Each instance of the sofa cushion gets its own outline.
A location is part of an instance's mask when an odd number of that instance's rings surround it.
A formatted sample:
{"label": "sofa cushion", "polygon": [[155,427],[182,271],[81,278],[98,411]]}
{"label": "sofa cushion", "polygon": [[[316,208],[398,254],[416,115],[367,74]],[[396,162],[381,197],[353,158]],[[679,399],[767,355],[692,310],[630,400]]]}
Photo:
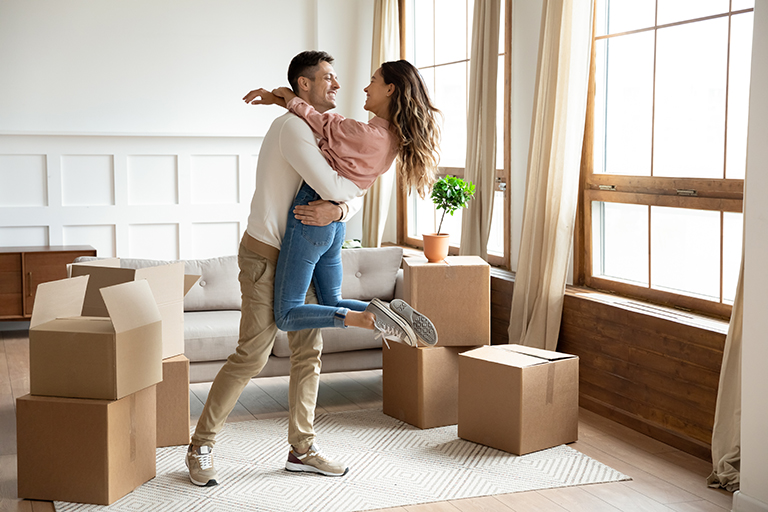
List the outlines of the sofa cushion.
{"label": "sofa cushion", "polygon": [[237,256],[226,256],[216,258],[192,260],[185,260],[186,273],[201,276],[186,296],[184,302],[185,311],[238,310],[241,306],[241,293],[238,279],[239,271]]}
{"label": "sofa cushion", "polygon": [[343,270],[342,293],[343,298],[367,301],[375,297],[387,301],[393,300],[397,274],[402,262],[402,248],[396,247],[345,249],[341,250]]}
{"label": "sofa cushion", "polygon": [[[184,311],[239,310],[241,305],[241,296],[238,278],[239,272],[237,257],[233,255],[208,259],[182,260],[185,264],[185,274],[201,276],[184,298]],[[120,258],[120,265],[124,268],[142,268],[166,265],[176,261],[130,258]],[[101,259],[96,257],[78,257],[75,262],[83,262]]]}
{"label": "sofa cushion", "polygon": [[223,360],[233,353],[237,347],[238,336],[239,332],[240,314],[239,309],[229,311],[208,311],[186,312],[184,316],[185,354],[191,362]]}

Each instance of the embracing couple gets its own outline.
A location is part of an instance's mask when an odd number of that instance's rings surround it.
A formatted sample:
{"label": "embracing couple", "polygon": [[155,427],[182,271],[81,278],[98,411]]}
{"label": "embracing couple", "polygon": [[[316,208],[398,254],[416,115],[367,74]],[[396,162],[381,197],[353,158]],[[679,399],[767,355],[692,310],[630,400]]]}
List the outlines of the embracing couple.
{"label": "embracing couple", "polygon": [[321,365],[322,342],[320,327],[354,327],[375,330],[383,337],[411,345],[437,343],[437,333],[431,321],[398,298],[389,305],[375,298],[369,303],[341,298],[341,248],[345,234],[345,221],[360,209],[363,195],[379,175],[387,171],[395,160],[401,186],[408,190],[415,188],[422,197],[430,191],[436,169],[439,131],[435,116],[439,112],[430,101],[427,89],[417,69],[405,60],[385,63],[376,71],[366,89],[365,109],[375,115],[367,124],[327,112],[335,107],[339,85],[332,64],[334,59],[325,52],[306,51],[293,58],[287,71],[290,88],[254,89],[242,99],[253,105],[277,104],[290,111],[275,120],[263,140],[257,166],[256,183],[248,224],[238,254],[242,300],[238,347],[215,377],[185,458],[191,482],[200,486],[217,485],[219,478],[211,457],[215,439],[251,377],[257,376],[269,359],[278,329],[288,331],[290,357],[288,453],[287,470],[343,477],[349,467],[322,454],[316,446],[313,426]]}

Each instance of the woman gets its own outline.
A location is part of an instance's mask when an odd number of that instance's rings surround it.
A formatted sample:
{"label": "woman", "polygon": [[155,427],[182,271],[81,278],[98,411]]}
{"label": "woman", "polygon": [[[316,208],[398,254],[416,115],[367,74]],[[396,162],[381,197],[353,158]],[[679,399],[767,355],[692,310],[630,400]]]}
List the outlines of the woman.
{"label": "woman", "polygon": [[[319,146],[332,168],[362,189],[368,189],[378,176],[388,170],[396,156],[400,184],[408,189],[415,187],[422,198],[430,190],[436,168],[439,130],[435,117],[440,112],[431,104],[426,87],[417,69],[405,60],[385,63],[376,71],[367,87],[365,109],[375,115],[369,123],[363,123],[330,113],[319,113],[287,88],[278,88],[269,93],[262,90],[260,104],[271,103],[281,104],[306,121],[319,138]],[[345,224],[338,221],[322,227],[306,226],[297,221],[291,211],[298,206],[321,198],[305,183],[297,195],[291,209],[276,268],[274,310],[277,327],[287,331],[324,327],[359,327],[387,332],[386,325],[376,320],[377,313],[393,317],[380,300],[374,299],[369,303],[341,299],[341,248],[345,235]],[[390,305],[408,324],[425,344],[434,345],[437,341],[437,333],[432,323],[402,300],[397,299]],[[304,303],[310,282],[314,282],[319,305]],[[414,346],[416,340],[402,340]]]}

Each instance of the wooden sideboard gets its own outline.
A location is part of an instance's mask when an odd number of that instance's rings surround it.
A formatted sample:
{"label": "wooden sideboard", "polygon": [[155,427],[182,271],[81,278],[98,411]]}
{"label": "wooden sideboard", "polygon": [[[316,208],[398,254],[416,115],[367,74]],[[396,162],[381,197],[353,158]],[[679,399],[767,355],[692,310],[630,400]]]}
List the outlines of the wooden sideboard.
{"label": "wooden sideboard", "polygon": [[40,283],[67,278],[67,273],[66,265],[73,262],[78,256],[96,256],[96,250],[89,246],[43,246],[39,247],[0,247],[0,320],[18,320],[27,319],[31,317],[37,286]]}

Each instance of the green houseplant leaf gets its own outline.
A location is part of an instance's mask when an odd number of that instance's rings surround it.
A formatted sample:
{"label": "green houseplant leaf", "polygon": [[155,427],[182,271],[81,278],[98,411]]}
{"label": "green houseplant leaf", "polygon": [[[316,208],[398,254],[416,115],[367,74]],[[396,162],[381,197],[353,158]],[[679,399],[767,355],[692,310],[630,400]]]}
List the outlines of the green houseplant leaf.
{"label": "green houseplant leaf", "polygon": [[475,187],[473,183],[454,176],[449,175],[439,179],[433,186],[431,194],[431,198],[437,209],[442,209],[443,211],[437,233],[439,235],[446,212],[453,216],[454,212],[461,208],[465,208],[469,200],[474,197]]}

